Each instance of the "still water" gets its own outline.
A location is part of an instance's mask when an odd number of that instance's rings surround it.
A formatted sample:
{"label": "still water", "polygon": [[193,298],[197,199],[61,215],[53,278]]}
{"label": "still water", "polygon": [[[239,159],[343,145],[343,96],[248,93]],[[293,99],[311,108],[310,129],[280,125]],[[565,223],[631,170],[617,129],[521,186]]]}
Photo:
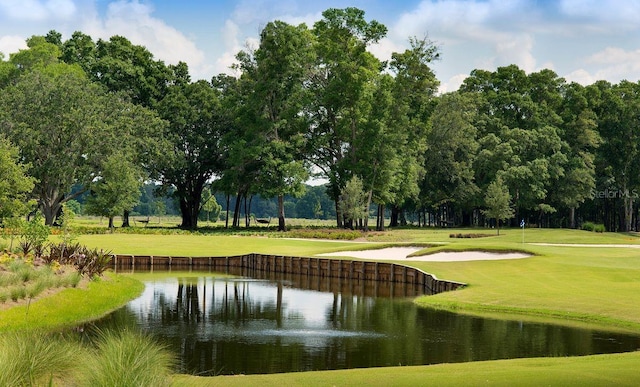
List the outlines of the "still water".
{"label": "still water", "polygon": [[146,289],[140,297],[98,323],[98,328],[105,328],[115,323],[139,326],[169,345],[179,358],[179,372],[202,375],[270,373],[367,367],[429,364],[540,356],[568,356],[633,351],[640,349],[640,336],[611,333],[549,325],[477,318],[415,307],[410,298],[420,293],[417,289],[396,284],[386,287],[380,284],[301,276],[273,277],[265,279],[227,278],[210,273],[190,272],[146,281]]}

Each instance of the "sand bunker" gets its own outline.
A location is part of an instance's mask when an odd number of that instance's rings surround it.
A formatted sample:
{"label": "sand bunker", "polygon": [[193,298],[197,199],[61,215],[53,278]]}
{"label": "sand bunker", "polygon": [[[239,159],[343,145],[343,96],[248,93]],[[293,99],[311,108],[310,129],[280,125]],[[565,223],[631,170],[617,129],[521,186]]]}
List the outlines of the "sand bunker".
{"label": "sand bunker", "polygon": [[346,251],[331,253],[319,254],[319,256],[337,256],[358,258],[370,260],[391,260],[422,261],[444,262],[463,261],[486,260],[519,259],[530,257],[531,255],[523,253],[498,253],[475,251],[453,252],[440,252],[423,256],[409,257],[407,256],[422,249],[418,247],[391,247],[381,249],[358,251]]}

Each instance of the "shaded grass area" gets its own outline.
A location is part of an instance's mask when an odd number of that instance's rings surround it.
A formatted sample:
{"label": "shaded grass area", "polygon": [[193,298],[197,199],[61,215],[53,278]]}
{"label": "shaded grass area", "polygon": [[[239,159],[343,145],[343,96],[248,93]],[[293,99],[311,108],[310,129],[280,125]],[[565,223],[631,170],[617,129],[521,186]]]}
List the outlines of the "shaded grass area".
{"label": "shaded grass area", "polygon": [[144,285],[136,279],[124,276],[117,276],[107,272],[104,278],[88,282],[87,288],[67,288],[47,297],[32,302],[26,305],[16,306],[0,312],[0,332],[4,331],[41,329],[52,330],[76,326],[82,323],[94,320],[124,305],[143,291]]}
{"label": "shaded grass area", "polygon": [[504,386],[539,386],[543,385],[574,386],[637,386],[640,382],[640,374],[637,370],[640,359],[640,352],[631,353],[565,358],[542,358],[506,360],[453,364],[443,364],[427,366],[393,367],[264,375],[232,376],[223,376],[204,378],[181,375],[175,377],[174,386],[275,386],[351,386],[356,385],[383,386],[453,385],[464,386],[481,385]]}

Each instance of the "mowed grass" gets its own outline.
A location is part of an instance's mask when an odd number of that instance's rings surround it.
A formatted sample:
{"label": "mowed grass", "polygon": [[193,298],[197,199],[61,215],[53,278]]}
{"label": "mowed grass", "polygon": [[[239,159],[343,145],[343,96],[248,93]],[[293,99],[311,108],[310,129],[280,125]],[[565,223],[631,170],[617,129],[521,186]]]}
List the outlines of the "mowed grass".
{"label": "mowed grass", "polygon": [[126,276],[116,276],[108,272],[105,277],[96,281],[89,282],[86,288],[70,288],[64,289],[52,295],[36,300],[25,305],[16,306],[0,312],[0,332],[6,331],[29,330],[57,330],[62,328],[75,327],[82,323],[94,320],[122,306],[142,293],[144,286],[140,281]]}
{"label": "mowed grass", "polygon": [[227,235],[152,235],[130,234],[103,234],[101,235],[83,235],[78,238],[79,243],[92,247],[109,250],[116,254],[179,256],[228,256],[252,253],[259,253],[285,255],[307,256],[330,251],[338,251],[364,247],[361,243],[313,240],[294,240],[279,238],[272,238],[253,236]]}
{"label": "mowed grass", "polygon": [[478,386],[482,385],[505,386],[637,386],[640,381],[638,366],[640,362],[640,352],[633,353],[564,358],[546,358],[520,359],[424,366],[391,367],[330,371],[303,372],[297,373],[262,375],[220,376],[207,378],[182,375],[174,377],[174,386],[260,386],[264,387],[297,386],[440,386]]}

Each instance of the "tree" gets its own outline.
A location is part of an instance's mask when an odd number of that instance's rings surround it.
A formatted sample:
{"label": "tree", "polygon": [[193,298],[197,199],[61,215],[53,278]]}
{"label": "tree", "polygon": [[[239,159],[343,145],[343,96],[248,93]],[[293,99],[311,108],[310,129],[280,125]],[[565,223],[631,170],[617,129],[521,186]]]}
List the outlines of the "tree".
{"label": "tree", "polygon": [[243,72],[241,81],[248,85],[244,88],[251,93],[247,98],[249,110],[244,113],[249,115],[247,145],[253,148],[259,160],[257,190],[263,196],[278,196],[278,230],[283,232],[286,228],[284,201],[285,194],[299,196],[304,191],[303,183],[308,179],[308,173],[304,165],[305,131],[308,127],[308,115],[303,113],[309,99],[309,90],[305,87],[313,59],[312,41],[313,37],[305,25],[293,26],[280,21],[267,23],[261,34],[260,47],[252,54],[244,51],[238,55]]}
{"label": "tree", "polygon": [[34,186],[34,179],[27,175],[28,166],[21,164],[19,160],[19,150],[8,141],[4,136],[0,134],[0,222],[6,219],[22,216],[28,212],[31,206],[36,204],[28,199]]}
{"label": "tree", "polygon": [[201,80],[191,84],[171,86],[168,94],[158,105],[161,116],[170,123],[163,136],[171,145],[172,150],[154,164],[153,168],[165,186],[175,187],[175,195],[179,203],[182,219],[181,227],[185,229],[196,229],[202,196],[202,192],[206,184],[221,170],[225,150],[222,146],[222,137],[228,127],[228,121],[221,108],[219,91],[208,82]]}
{"label": "tree", "polygon": [[599,81],[588,88],[592,95],[591,103],[597,116],[598,124],[598,132],[602,141],[597,153],[597,162],[599,166],[600,175],[603,186],[597,188],[601,191],[608,190],[615,193],[614,202],[622,202],[622,215],[618,224],[612,219],[607,219],[607,229],[612,230],[632,231],[633,227],[633,210],[635,197],[634,193],[640,186],[640,123],[638,119],[638,113],[640,109],[640,84],[622,80],[617,86],[604,81]]}
{"label": "tree", "polygon": [[398,227],[398,220],[401,210],[408,201],[417,201],[420,191],[419,183],[424,175],[425,159],[427,144],[425,140],[428,132],[428,121],[435,105],[435,97],[440,83],[431,68],[431,63],[440,58],[440,51],[437,45],[426,37],[420,38],[409,38],[410,48],[400,53],[393,53],[389,68],[394,76],[393,91],[391,112],[389,116],[391,130],[404,134],[404,140],[400,142],[396,150],[395,155],[400,158],[400,172],[392,174],[396,181],[392,188],[393,195],[389,203],[391,207],[391,227]]}
{"label": "tree", "polygon": [[552,191],[552,198],[563,206],[569,208],[569,227],[576,228],[575,210],[591,195],[595,187],[595,160],[597,149],[601,143],[601,138],[597,131],[597,117],[587,99],[587,89],[579,84],[571,83],[564,88],[562,106],[560,112],[563,122],[561,126],[561,136],[567,144],[566,152],[568,160],[567,167],[564,174],[564,178],[560,180],[556,189]]}
{"label": "tree", "polygon": [[[71,189],[76,183],[86,188],[100,173],[101,162],[115,149],[139,142],[133,139],[141,139],[141,143],[149,144],[146,139],[157,137],[158,129],[164,124],[154,114],[142,107],[131,104],[119,94],[107,94],[103,88],[87,79],[81,68],[76,65],[44,61],[18,77],[13,84],[4,89],[0,97],[0,112],[4,113],[0,119],[0,129],[20,150],[20,157],[30,164],[29,174],[38,180],[33,191],[44,214],[46,225],[52,225],[60,212],[62,204],[82,194],[84,189],[72,193]],[[22,53],[11,58],[17,59],[35,56]],[[42,52],[37,45],[29,49]],[[50,43],[42,42],[49,48]]]}
{"label": "tree", "polygon": [[500,222],[501,220],[505,220],[513,217],[514,211],[511,205],[511,196],[507,187],[499,175],[495,180],[491,182],[487,188],[484,200],[484,203],[486,207],[482,212],[488,217],[496,220],[497,233],[499,236]]}
{"label": "tree", "polygon": [[85,202],[85,212],[89,214],[108,217],[110,229],[114,227],[113,218],[118,215],[120,215],[126,210],[131,210],[137,203],[140,197],[140,189],[142,186],[142,171],[124,156],[117,153],[115,153],[107,157],[102,166],[102,170],[98,179],[91,183],[90,193]]}
{"label": "tree", "polygon": [[[114,36],[107,40],[100,39],[95,43],[91,37],[80,32],[74,32],[70,39],[62,43],[58,33],[54,31],[50,31],[46,38],[49,42],[57,44],[62,52],[60,59],[66,63],[80,65],[91,80],[101,84],[111,93],[123,95],[134,104],[147,108],[155,109],[159,100],[163,99],[170,85],[189,83],[188,67],[182,62],[174,66],[167,66],[161,61],[155,60],[152,53],[143,46],[132,44],[127,38],[120,36]],[[151,137],[147,136],[145,142],[125,143],[134,161],[146,168],[150,163],[149,156],[156,157],[170,149],[166,147],[155,152],[148,152],[151,147],[162,148],[163,138],[157,134]],[[122,227],[129,227],[129,211],[124,211]],[[147,169],[148,175],[153,172]]]}
{"label": "tree", "polygon": [[519,213],[536,213],[540,216],[556,210],[551,193],[560,183],[568,166],[567,143],[561,136],[562,117],[558,114],[562,105],[562,91],[565,81],[550,70],[544,70],[528,75],[516,66],[499,67],[495,72],[474,70],[461,87],[461,91],[479,94],[485,103],[480,105],[483,116],[478,126],[478,142],[480,146],[474,167],[476,174],[476,184],[482,189],[486,188],[498,173],[502,173],[502,178],[514,193],[514,204]]}
{"label": "tree", "polygon": [[339,208],[345,219],[345,225],[352,229],[354,229],[356,222],[368,216],[367,201],[368,199],[366,194],[363,189],[363,183],[361,179],[354,175],[347,183],[342,191],[339,201]]}
{"label": "tree", "polygon": [[315,23],[313,31],[316,38],[316,55],[317,61],[309,85],[315,97],[310,107],[313,122],[308,131],[311,162],[328,178],[329,196],[336,202],[337,224],[341,227],[343,219],[337,204],[342,189],[353,174],[352,169],[353,161],[358,159],[359,149],[352,149],[366,119],[361,108],[367,97],[366,93],[371,91],[370,84],[379,74],[382,67],[380,62],[366,50],[369,45],[377,42],[385,36],[387,31],[385,26],[376,21],[366,22],[363,11],[353,7],[344,9],[329,9],[323,12],[323,19]]}
{"label": "tree", "polygon": [[210,187],[203,190],[202,200],[202,204],[201,206],[202,210],[206,212],[207,216],[207,222],[214,218],[214,222],[218,220],[222,209],[222,206],[218,204],[215,197],[211,192]]}
{"label": "tree", "polygon": [[428,149],[425,156],[425,174],[422,184],[421,198],[423,204],[435,207],[442,205],[455,204],[460,207],[471,207],[480,189],[476,186],[474,165],[479,146],[477,125],[480,118],[478,97],[471,95],[454,92],[440,96],[438,104],[429,120],[429,131],[426,137]]}

